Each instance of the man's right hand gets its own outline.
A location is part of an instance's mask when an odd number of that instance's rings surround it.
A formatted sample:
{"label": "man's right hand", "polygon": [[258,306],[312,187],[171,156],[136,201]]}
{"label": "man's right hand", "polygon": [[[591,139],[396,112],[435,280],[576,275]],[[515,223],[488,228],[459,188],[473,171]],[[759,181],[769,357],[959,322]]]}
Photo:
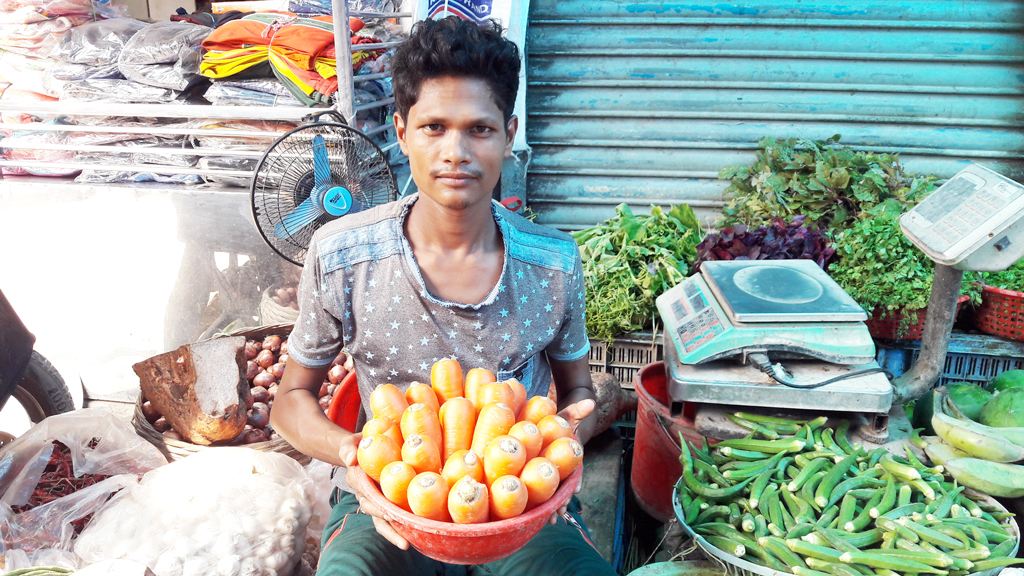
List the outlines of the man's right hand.
{"label": "man's right hand", "polygon": [[353,469],[358,466],[356,456],[359,443],[361,439],[361,434],[353,434],[349,437],[354,443],[349,442],[347,438],[339,450],[339,456],[347,468],[346,482],[353,491],[360,505],[360,512],[371,516],[376,530],[383,537],[400,549],[405,550],[409,549],[409,543],[391,526],[385,513],[372,504],[361,491],[353,476]]}

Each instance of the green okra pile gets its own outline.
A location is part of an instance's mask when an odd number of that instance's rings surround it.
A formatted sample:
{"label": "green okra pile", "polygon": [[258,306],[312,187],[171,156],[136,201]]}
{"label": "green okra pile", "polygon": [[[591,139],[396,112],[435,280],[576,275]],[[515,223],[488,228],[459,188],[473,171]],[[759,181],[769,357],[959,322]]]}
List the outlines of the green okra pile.
{"label": "green okra pile", "polygon": [[[836,429],[825,427],[826,417],[800,421],[737,413],[732,420],[752,431],[749,438],[723,441],[710,448],[708,442],[682,450],[683,475],[677,488],[679,504],[685,523],[714,546],[736,557],[777,570],[802,576],[886,576],[928,574],[961,576],[1024,561],[1009,557],[1018,542],[1006,523],[1014,516],[986,503],[943,475],[943,466],[926,466],[907,445],[905,459],[879,448],[869,451],[848,441],[849,421],[842,421]],[[755,435],[775,439],[754,439]]]}

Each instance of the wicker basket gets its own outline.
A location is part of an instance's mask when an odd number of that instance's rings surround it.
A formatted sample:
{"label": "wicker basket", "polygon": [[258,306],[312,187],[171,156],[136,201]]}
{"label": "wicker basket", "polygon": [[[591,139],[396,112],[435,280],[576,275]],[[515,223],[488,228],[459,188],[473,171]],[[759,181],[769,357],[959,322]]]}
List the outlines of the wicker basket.
{"label": "wicker basket", "polygon": [[1019,341],[1024,339],[1024,293],[990,286],[983,286],[982,302],[977,311],[975,319],[977,328],[981,331],[992,335]]}
{"label": "wicker basket", "polygon": [[[137,434],[153,444],[160,450],[169,461],[174,461],[207,449],[215,448],[218,446],[206,446],[194,444],[169,438],[158,432],[145,417],[142,411],[144,396],[140,391],[135,407],[134,416],[132,421]],[[310,463],[310,458],[297,450],[284,439],[280,438],[275,440],[250,444],[239,445],[260,451],[281,453],[293,458],[303,465]],[[279,335],[286,338],[292,328],[292,324],[277,324],[275,325],[241,329],[230,334],[234,336],[243,336],[249,339],[261,340],[268,335]]]}
{"label": "wicker basket", "polygon": [[271,297],[271,293],[279,287],[271,286],[264,291],[259,306],[259,310],[261,321],[266,325],[293,324],[298,319],[299,311],[288,307],[284,307],[276,303]]}

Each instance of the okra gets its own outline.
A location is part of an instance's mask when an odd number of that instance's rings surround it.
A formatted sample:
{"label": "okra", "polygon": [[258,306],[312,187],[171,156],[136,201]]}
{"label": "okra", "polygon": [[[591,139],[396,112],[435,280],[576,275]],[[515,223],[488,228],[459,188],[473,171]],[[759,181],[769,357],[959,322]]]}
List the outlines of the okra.
{"label": "okra", "polygon": [[970,512],[972,516],[978,518],[982,517],[983,513],[982,509],[972,500],[962,494],[958,496],[958,503]]}
{"label": "okra", "polygon": [[767,521],[763,515],[759,514],[754,517],[755,525],[754,533],[756,538],[759,538],[767,536],[769,532],[767,525]]}
{"label": "okra", "polygon": [[907,505],[911,503],[912,492],[913,494],[912,488],[908,485],[901,485],[898,493],[897,502],[897,507],[902,507]]}
{"label": "okra", "polygon": [[[782,511],[782,504],[778,495],[774,495],[769,504],[769,509],[770,513],[769,518],[772,523],[781,528],[785,528],[785,524],[783,520]],[[788,528],[786,528],[787,532]]]}
{"label": "okra", "polygon": [[695,459],[712,466],[715,465],[715,461],[709,452],[704,451],[691,442],[687,441],[685,445],[690,447],[690,453]]}
{"label": "okra", "polygon": [[750,478],[732,486],[725,488],[712,488],[698,482],[691,472],[684,469],[682,476],[685,484],[693,493],[712,499],[723,499],[737,494],[751,482],[754,478]]}
{"label": "okra", "polygon": [[913,503],[897,508],[895,508],[884,514],[880,518],[896,519],[901,517],[910,515],[914,513],[923,513],[926,509],[926,504],[922,503]]}
{"label": "okra", "polygon": [[885,517],[876,518],[876,525],[883,530],[894,533],[899,537],[915,544],[920,541],[920,537],[915,532],[893,520]]}
{"label": "okra", "polygon": [[852,544],[841,538],[835,533],[826,528],[818,528],[815,533],[821,536],[829,546],[841,552],[852,551],[858,551],[858,548]]}
{"label": "okra", "polygon": [[900,574],[891,570],[886,569],[882,568],[874,569],[874,573],[880,576],[900,576]]}
{"label": "okra", "polygon": [[861,512],[841,527],[848,532],[856,532],[861,530],[868,525],[871,520],[870,509],[878,505],[882,498],[884,493],[876,491],[875,496],[867,502]]}
{"label": "okra", "polygon": [[935,491],[928,483],[920,479],[915,479],[907,482],[912,488],[920,492],[926,499],[930,501],[935,499]]}
{"label": "okra", "polygon": [[744,532],[754,532],[756,525],[754,516],[749,512],[743,514],[740,522],[741,528]]}
{"label": "okra", "polygon": [[829,497],[832,491],[855,462],[857,457],[854,455],[849,455],[844,458],[825,475],[815,492],[815,502],[821,507],[827,507]]}
{"label": "okra", "polygon": [[796,567],[792,567],[793,573],[799,576],[830,576],[828,573],[799,566],[794,566]]}
{"label": "okra", "polygon": [[795,492],[801,489],[806,482],[816,473],[829,463],[825,458],[819,458],[812,461],[805,467],[800,472],[796,478],[787,485],[788,490],[791,492]]}
{"label": "okra", "polygon": [[800,492],[802,500],[807,503],[816,511],[820,513],[821,509],[814,500],[814,492],[826,473],[824,471],[820,471],[816,473],[805,483]]}
{"label": "okra", "polygon": [[1024,563],[1024,559],[1010,558],[1000,557],[1002,558],[991,558],[979,561],[974,563],[973,568],[974,572],[979,572],[995,568],[1008,566],[1010,565]]}
{"label": "okra", "polygon": [[[812,532],[800,538],[803,541],[810,544],[820,546],[831,548],[832,546],[830,542],[822,535],[816,532]],[[812,562],[808,561],[808,565],[812,568],[815,568]]]}
{"label": "okra", "polygon": [[759,462],[768,459],[770,455],[762,452],[752,451],[729,447],[728,446],[720,449],[721,454],[735,460],[740,460],[754,462]]}
{"label": "okra", "polygon": [[876,469],[872,469],[859,476],[842,481],[834,487],[830,494],[826,507],[830,507],[837,502],[848,492],[852,490],[870,487],[876,487],[885,486],[886,483],[876,478],[883,471]]}
{"label": "okra", "polygon": [[945,572],[923,563],[903,558],[894,554],[886,554],[863,552],[846,552],[841,555],[840,561],[844,563],[855,563],[862,564],[875,568],[884,568],[901,572],[929,573],[938,574],[945,574]]}
{"label": "okra", "polygon": [[910,483],[911,481],[921,479],[921,474],[917,469],[907,464],[898,463],[891,454],[886,454],[880,459],[879,463],[883,469],[902,481]]}
{"label": "okra", "polygon": [[729,507],[724,505],[715,505],[717,506],[712,506],[700,513],[696,518],[695,525],[701,525],[705,523],[710,522],[715,518],[723,517],[728,518],[730,513]]}
{"label": "okra", "polygon": [[960,541],[962,544],[962,548],[966,549],[971,547],[971,540],[964,531],[954,526],[940,523],[940,524],[934,526],[933,529],[945,535]]}
{"label": "okra", "polygon": [[840,510],[838,506],[833,505],[824,511],[818,520],[818,524],[822,526],[828,526],[838,515]]}
{"label": "okra", "polygon": [[954,550],[949,553],[951,556],[975,562],[988,558],[991,554],[991,550],[986,546],[979,546],[979,547],[961,550]]}
{"label": "okra", "polygon": [[797,539],[787,539],[786,542],[787,547],[794,552],[802,555],[806,557],[811,557],[832,562],[836,562],[840,561],[841,553],[833,549],[821,546],[814,545]]}
{"label": "okra", "polygon": [[[881,491],[873,488],[863,488],[859,489],[850,490],[847,494],[852,496],[860,501],[866,501],[870,500]],[[884,493],[884,489],[882,492]]]}
{"label": "okra", "polygon": [[914,532],[923,540],[938,546],[959,549],[964,547],[964,543],[958,540],[931,528],[925,526],[907,518],[902,518],[895,521],[899,524]]}
{"label": "okra", "polygon": [[835,434],[835,442],[848,454],[854,453],[858,450],[849,443],[848,435],[848,431],[850,427],[850,420],[843,420],[837,428]]}
{"label": "okra", "polygon": [[834,576],[863,576],[863,574],[844,564],[832,563],[828,563],[825,570]]}
{"label": "okra", "polygon": [[957,488],[945,494],[942,498],[935,512],[933,513],[936,518],[940,520],[948,516],[952,506],[959,494],[963,491],[964,487],[957,487]]}
{"label": "okra", "polygon": [[885,448],[880,447],[871,451],[868,458],[867,463],[869,468],[872,468],[877,465],[881,458],[888,453]]}
{"label": "okra", "polygon": [[785,563],[791,569],[798,567],[806,567],[804,560],[787,547],[784,540],[776,537],[768,537],[757,540],[759,543]]}
{"label": "okra", "polygon": [[736,412],[735,416],[754,422],[799,426],[806,424],[808,420],[797,420],[775,417],[743,412]]}
{"label": "okra", "polygon": [[779,482],[783,482],[785,478],[785,470],[794,462],[794,458],[789,456],[785,456],[776,464],[775,468],[774,479]]}
{"label": "okra", "polygon": [[863,549],[881,541],[883,537],[884,531],[878,528],[862,531],[856,534],[852,534],[841,531],[831,531],[833,533],[858,549]]}
{"label": "okra", "polygon": [[1003,557],[1008,556],[1013,550],[1016,541],[1012,539],[1009,539],[990,548],[990,557]]}
{"label": "okra", "polygon": [[705,462],[699,459],[695,459],[693,462],[695,471],[703,471],[711,481],[723,486],[730,486],[734,483],[723,476],[716,467]]}
{"label": "okra", "polygon": [[786,533],[785,537],[786,539],[793,538],[801,538],[815,531],[815,527],[809,523],[803,523],[798,525]]}
{"label": "okra", "polygon": [[767,526],[768,530],[772,535],[780,538],[784,537],[785,533],[782,529],[773,523],[769,523]]}
{"label": "okra", "polygon": [[896,499],[896,491],[894,479],[890,476],[883,495],[879,502],[868,511],[871,518],[877,518],[891,509]]}
{"label": "okra", "polygon": [[[787,506],[780,505],[780,510],[783,522],[783,526],[787,531],[793,528],[796,524],[795,520],[792,514],[788,510]],[[781,491],[780,494],[787,492],[785,491]]]}
{"label": "okra", "polygon": [[770,468],[763,471],[755,480],[752,484],[749,496],[749,500],[751,507],[758,508],[759,501],[765,489],[768,485],[774,472],[774,470]]}
{"label": "okra", "polygon": [[765,518],[770,519],[772,518],[770,513],[769,504],[772,497],[776,495],[777,491],[777,486],[774,484],[769,484],[763,491],[758,501],[758,509]]}
{"label": "okra", "polygon": [[739,558],[746,554],[746,549],[743,545],[726,538],[717,536],[705,536],[704,539],[711,545]]}
{"label": "okra", "polygon": [[733,414],[727,414],[727,417],[733,422],[739,426],[757,435],[758,434],[767,439],[774,440],[779,438],[779,434],[755,422],[740,418]]}
{"label": "okra", "polygon": [[847,495],[843,499],[837,519],[838,525],[840,529],[844,529],[847,523],[851,521],[856,513],[856,499],[852,496]]}
{"label": "okra", "polygon": [[777,440],[733,439],[723,441],[717,444],[717,447],[722,448],[728,447],[767,453],[794,452],[798,452],[804,449],[805,445],[803,441],[795,438],[785,440]]}
{"label": "okra", "polygon": [[942,568],[955,565],[956,559],[949,555],[944,553],[935,553],[923,550],[894,549],[887,551],[879,551],[880,554],[894,555],[909,560],[919,562],[933,567]]}
{"label": "okra", "polygon": [[821,437],[824,448],[837,454],[837,455],[844,456],[848,455],[839,445],[834,442],[832,437],[833,431],[831,428],[827,428],[822,431]]}

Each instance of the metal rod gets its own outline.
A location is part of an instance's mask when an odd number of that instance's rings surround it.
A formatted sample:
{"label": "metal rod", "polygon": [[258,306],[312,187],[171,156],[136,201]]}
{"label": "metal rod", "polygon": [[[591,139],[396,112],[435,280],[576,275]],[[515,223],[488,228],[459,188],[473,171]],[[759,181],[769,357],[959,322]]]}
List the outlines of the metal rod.
{"label": "metal rod", "polygon": [[360,83],[380,79],[391,77],[389,73],[377,73],[375,74],[357,75],[353,77],[353,83]]}
{"label": "metal rod", "polygon": [[876,20],[824,19],[754,18],[666,18],[660,17],[622,17],[561,19],[530,19],[530,26],[563,26],[586,25],[631,26],[656,26],[660,25],[704,27],[715,26],[732,26],[765,28],[780,27],[815,28],[862,28],[923,30],[936,29],[999,30],[1011,31],[1024,29],[1020,23],[1014,23],[975,21],[914,21],[894,19],[881,21]]}
{"label": "metal rod", "polygon": [[400,18],[411,17],[412,13],[410,12],[383,12],[361,11],[353,11],[348,13],[350,17],[363,18]]}
{"label": "metal rod", "polygon": [[127,165],[87,163],[83,164],[71,162],[25,161],[0,160],[0,166],[28,168],[39,168],[43,169],[116,171],[142,173],[201,175],[214,175],[240,177],[248,178],[253,176],[253,171],[247,171],[206,169],[150,164],[152,165]]}
{"label": "metal rod", "polygon": [[2,101],[0,105],[0,111],[47,115],[72,116],[128,116],[197,119],[270,120],[297,121],[321,109],[314,108],[287,106],[198,106],[159,104],[123,104],[107,102],[14,102]]}
{"label": "metal rod", "polygon": [[355,115],[353,108],[353,93],[354,87],[351,54],[351,44],[349,18],[347,0],[331,0],[334,27],[335,50],[338,57],[335,65],[338,82],[338,89],[334,96],[337,110],[349,125],[354,125]]}
{"label": "metal rod", "polygon": [[12,142],[7,141],[0,148],[13,149],[52,150],[60,150],[81,152],[118,153],[144,153],[160,155],[201,156],[225,156],[247,158],[261,158],[265,152],[259,151],[225,150],[210,148],[180,148],[132,146],[61,144],[48,143]]}
{"label": "metal rod", "polygon": [[352,46],[351,51],[354,52],[367,51],[381,49],[385,49],[398,46],[402,41],[394,41],[392,42],[369,43],[363,44],[357,44]]}
{"label": "metal rod", "polygon": [[930,296],[926,314],[920,354],[910,369],[892,382],[894,393],[893,404],[903,403],[918,398],[932,388],[944,367],[961,288],[964,271],[936,263]]}
{"label": "metal rod", "polygon": [[355,112],[358,112],[389,105],[390,104],[394,103],[395,99],[393,97],[360,105],[354,107]]}
{"label": "metal rod", "polygon": [[285,132],[232,130],[226,129],[180,128],[166,128],[155,126],[143,126],[135,127],[113,126],[67,125],[35,123],[11,125],[6,125],[16,133],[23,132],[71,132],[94,133],[108,133],[146,135],[192,135],[261,139],[275,139],[281,137]]}

